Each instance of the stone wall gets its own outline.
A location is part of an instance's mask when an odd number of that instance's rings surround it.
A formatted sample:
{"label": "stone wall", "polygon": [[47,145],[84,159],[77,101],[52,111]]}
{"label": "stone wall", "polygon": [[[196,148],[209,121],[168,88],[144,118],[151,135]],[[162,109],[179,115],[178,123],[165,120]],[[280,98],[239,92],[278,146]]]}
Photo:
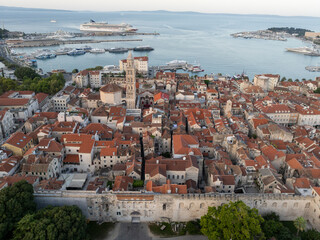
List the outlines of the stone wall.
{"label": "stone wall", "polygon": [[187,221],[199,218],[206,213],[209,206],[220,206],[229,202],[241,200],[251,207],[257,208],[262,215],[271,212],[275,212],[279,215],[281,220],[291,221],[302,215],[312,226],[320,230],[320,224],[319,219],[320,207],[319,198],[314,197],[281,195],[271,194],[248,194],[244,195],[226,194],[188,194],[184,195],[129,192],[106,192],[102,194],[86,191],[58,191],[54,192],[39,192],[35,193],[35,199],[39,208],[42,208],[48,205],[62,206],[63,205],[78,205],[88,219],[96,221],[108,221],[131,222],[134,218],[142,222],[171,220],[172,221]]}

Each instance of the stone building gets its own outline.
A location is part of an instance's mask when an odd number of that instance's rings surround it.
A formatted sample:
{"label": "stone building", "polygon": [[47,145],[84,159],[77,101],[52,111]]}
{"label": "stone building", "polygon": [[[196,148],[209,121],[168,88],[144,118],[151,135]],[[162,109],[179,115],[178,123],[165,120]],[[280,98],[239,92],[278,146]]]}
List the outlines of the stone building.
{"label": "stone building", "polygon": [[126,82],[126,95],[127,109],[135,109],[136,107],[136,75],[134,63],[134,60],[132,56],[132,53],[130,52],[127,59],[127,63]]}

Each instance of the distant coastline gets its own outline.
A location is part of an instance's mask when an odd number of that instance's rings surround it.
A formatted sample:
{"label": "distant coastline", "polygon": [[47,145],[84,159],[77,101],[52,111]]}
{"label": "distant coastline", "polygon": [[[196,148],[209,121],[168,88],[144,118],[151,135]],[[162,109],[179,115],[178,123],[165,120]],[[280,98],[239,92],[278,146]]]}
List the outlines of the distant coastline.
{"label": "distant coastline", "polygon": [[211,15],[220,15],[241,16],[270,17],[285,17],[283,18],[292,17],[313,18],[320,18],[319,16],[294,15],[285,15],[269,14],[265,14],[243,13],[231,13],[225,12],[221,13],[217,12],[207,13],[208,12],[186,11],[180,11],[158,10],[148,10],[144,11],[128,10],[121,11],[121,10],[110,11],[88,10],[73,10],[61,9],[39,8],[26,8],[22,7],[6,6],[1,6],[0,4],[0,9],[9,9],[13,10],[14,9],[24,11],[47,11],[68,12],[88,12],[97,13],[95,12],[101,13],[105,12],[106,13],[140,13],[138,12],[147,13],[160,13],[162,12],[168,14],[168,13],[177,14],[190,14]]}

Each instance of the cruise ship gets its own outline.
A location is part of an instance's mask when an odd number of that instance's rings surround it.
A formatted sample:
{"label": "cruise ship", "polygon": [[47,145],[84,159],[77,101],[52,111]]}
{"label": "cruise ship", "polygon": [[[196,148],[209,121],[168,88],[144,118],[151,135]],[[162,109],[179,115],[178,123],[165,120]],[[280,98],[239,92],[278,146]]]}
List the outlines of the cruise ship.
{"label": "cruise ship", "polygon": [[130,25],[125,23],[119,24],[110,24],[106,22],[95,22],[94,20],[90,20],[90,22],[80,25],[80,30],[84,32],[98,32],[117,33],[136,32],[137,30]]}

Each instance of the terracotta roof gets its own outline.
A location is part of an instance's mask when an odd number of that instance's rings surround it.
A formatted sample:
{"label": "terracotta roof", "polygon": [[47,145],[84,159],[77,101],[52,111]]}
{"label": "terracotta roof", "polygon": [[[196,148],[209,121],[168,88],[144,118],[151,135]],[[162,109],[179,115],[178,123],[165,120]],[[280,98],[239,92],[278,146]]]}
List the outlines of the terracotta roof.
{"label": "terracotta roof", "polygon": [[9,109],[7,108],[6,108],[0,111],[0,120],[4,120],[2,119],[4,118],[6,114]]}
{"label": "terracotta roof", "polygon": [[311,187],[310,182],[308,178],[297,178],[293,185],[294,187],[299,188],[309,188]]}
{"label": "terracotta roof", "polygon": [[17,99],[5,98],[0,98],[0,106],[23,106],[29,103],[30,99],[26,98]]}
{"label": "terracotta roof", "polygon": [[63,162],[65,163],[63,164],[69,164],[67,163],[76,164],[80,164],[79,155],[77,154],[67,154]]}
{"label": "terracotta roof", "polygon": [[146,185],[146,189],[147,191],[151,191],[163,194],[186,194],[187,192],[187,185],[183,185],[173,184],[170,183],[170,180],[167,180],[166,184],[161,185],[163,186],[158,186],[154,183],[152,181],[148,181]]}
{"label": "terracotta roof", "polygon": [[9,144],[18,148],[24,148],[31,140],[32,142],[32,138],[28,136],[21,132],[15,132],[6,142],[6,144]]}
{"label": "terracotta roof", "polygon": [[109,93],[112,92],[117,92],[122,91],[122,88],[115,84],[111,84],[113,83],[109,84],[108,84],[100,88],[100,91]]}
{"label": "terracotta roof", "polygon": [[113,191],[127,191],[129,188],[129,184],[133,184],[133,178],[126,176],[116,176],[113,188]]}
{"label": "terracotta roof", "polygon": [[190,145],[199,145],[199,141],[198,140],[195,136],[191,135],[174,135],[173,138],[174,153],[177,154],[183,154],[187,155],[193,150],[198,153],[195,148],[191,148]]}
{"label": "terracotta roof", "polygon": [[[148,57],[146,56],[142,56],[140,57],[134,57],[134,60],[144,61],[148,61]],[[127,59],[124,59],[120,61],[124,62],[122,63],[127,63]]]}
{"label": "terracotta roof", "polygon": [[56,112],[41,112],[39,113],[35,113],[34,117],[45,117],[49,119],[57,119],[58,117],[58,113]]}
{"label": "terracotta roof", "polygon": [[39,93],[35,95],[35,97],[38,101],[38,103],[40,103],[48,97],[50,95],[43,93]]}
{"label": "terracotta roof", "polygon": [[117,148],[102,148],[100,154],[100,156],[117,156]]}

